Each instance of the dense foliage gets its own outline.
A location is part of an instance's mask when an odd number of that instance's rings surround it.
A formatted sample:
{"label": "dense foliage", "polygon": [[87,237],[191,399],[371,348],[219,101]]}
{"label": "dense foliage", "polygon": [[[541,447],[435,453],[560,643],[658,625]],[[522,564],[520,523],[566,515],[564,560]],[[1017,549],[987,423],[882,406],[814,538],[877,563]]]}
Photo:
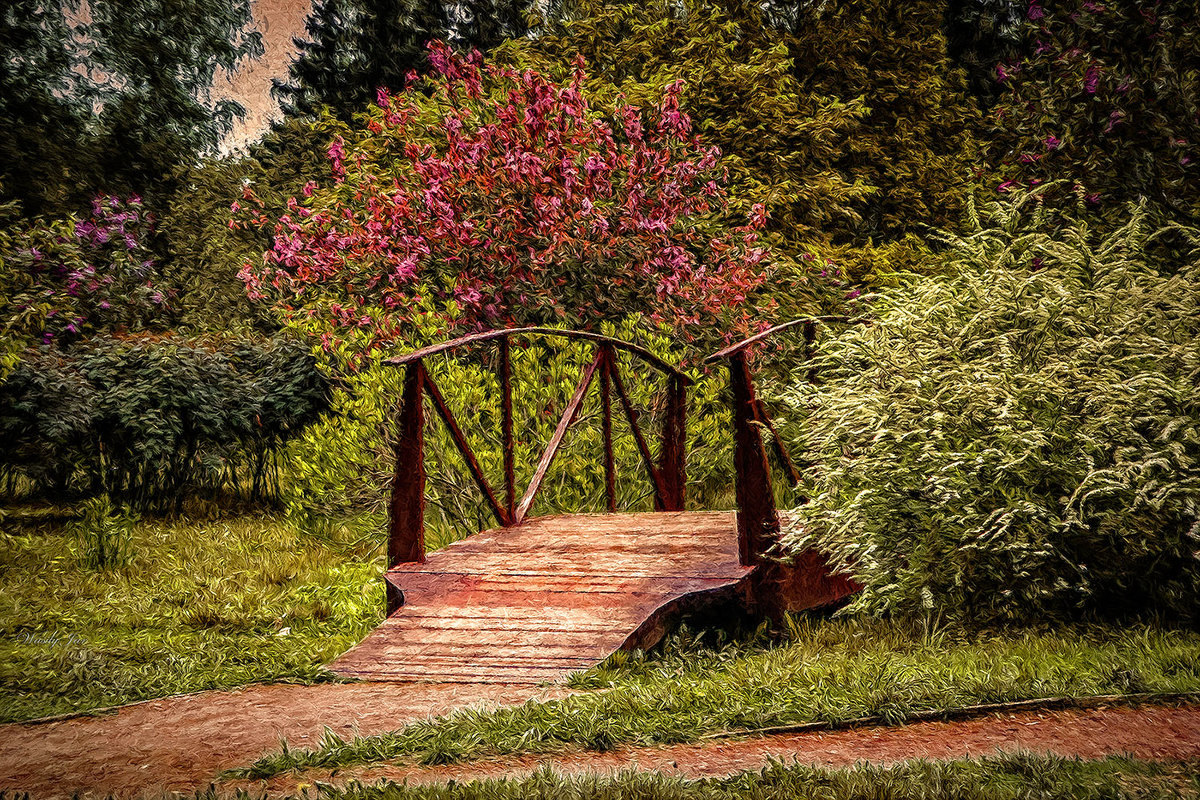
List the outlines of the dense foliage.
{"label": "dense foliage", "polygon": [[218,70],[234,71],[245,59],[262,53],[259,33],[252,31],[249,0],[153,0],[80,2],[76,0],[12,0],[0,10],[0,118],[6,133],[0,140],[0,200],[18,199],[27,214],[59,214],[81,210],[95,194],[141,194],[158,207],[170,190],[172,172],[206,148],[212,148],[242,109],[236,102],[216,99],[212,89]]}
{"label": "dense foliage", "polygon": [[304,346],[288,339],[231,341],[223,345],[155,338],[116,339],[96,338],[65,351],[49,348],[29,349],[0,385],[0,438],[6,443],[0,458],[0,479],[5,480],[10,495],[24,486],[36,492],[106,494],[125,503],[154,510],[178,510],[188,493],[240,487],[253,498],[277,492],[277,456],[282,446],[328,410],[331,387]]}
{"label": "dense foliage", "polygon": [[9,219],[0,229],[0,338],[10,349],[32,343],[64,345],[90,334],[138,325],[161,314],[168,299],[158,280],[158,265],[148,245],[155,219],[144,207],[139,197],[101,197],[94,198],[89,217],[58,220],[33,220]]}
{"label": "dense foliage", "polygon": [[760,291],[774,260],[755,232],[765,222],[761,205],[739,224],[726,219],[727,196],[716,150],[702,144],[679,105],[680,83],[669,84],[649,109],[619,101],[612,107],[593,107],[585,91],[582,64],[564,86],[536,72],[481,64],[478,55],[462,59],[440,44],[430,51],[438,74],[394,96],[383,90],[361,126],[328,146],[333,178],[323,186],[308,184],[277,221],[263,214],[252,186],[245,189],[243,201],[252,224],[274,226],[274,245],[261,262],[249,262],[243,272],[251,298],[270,301],[287,319],[322,320],[328,332],[342,328],[369,332],[368,347],[406,341],[414,310],[426,299],[450,321],[473,328],[551,321],[584,326],[639,310],[672,324],[683,338],[749,330],[774,303]]}
{"label": "dense foliage", "polygon": [[317,0],[306,22],[306,37],[294,39],[299,54],[290,65],[287,81],[275,80],[274,93],[281,100],[285,114],[296,117],[317,116],[325,107],[347,121],[376,97],[377,89],[402,90],[410,72],[423,75],[430,68],[425,43],[435,40],[449,42],[462,49],[487,50],[507,38],[521,37],[526,31],[523,15],[514,0],[459,0],[447,3],[442,0]]}
{"label": "dense foliage", "polygon": [[947,56],[939,3],[874,0],[868,3],[821,3],[789,17],[775,4],[762,5],[740,0],[708,0],[683,7],[669,2],[617,3],[594,0],[532,40],[508,43],[496,56],[545,69],[562,68],[580,53],[590,70],[592,92],[622,92],[634,102],[653,96],[663,84],[683,80],[679,101],[707,142],[719,148],[730,171],[735,201],[766,204],[772,228],[792,243],[791,250],[830,238],[862,245],[949,222],[959,215],[974,153],[973,130],[977,117],[961,76]]}
{"label": "dense foliage", "polygon": [[1058,178],[1076,186],[1092,207],[1118,219],[1126,203],[1144,198],[1158,213],[1194,224],[1200,220],[1200,27],[1194,3],[1187,0],[1158,0],[1152,3],[1102,3],[1080,0],[1045,4],[1032,0],[1026,9],[1032,50],[1021,59],[995,65],[1000,97],[988,131],[992,160],[1002,168],[1001,189],[1032,186]]}
{"label": "dense foliage", "polygon": [[[1113,234],[1098,236],[1082,220],[1056,231],[1042,210],[1030,211],[1027,206],[997,206],[972,234],[949,240],[947,279],[914,280],[877,298],[873,322],[825,340],[816,362],[822,383],[797,383],[786,395],[801,420],[797,434],[812,462],[805,490],[811,501],[799,507],[788,544],[820,546],[867,587],[852,606],[860,610],[972,621],[1157,610],[1191,617],[1200,605],[1200,395],[1200,239],[1196,230],[1153,230],[1140,210]],[[1186,236],[1186,248],[1175,269],[1153,249],[1168,235]]]}

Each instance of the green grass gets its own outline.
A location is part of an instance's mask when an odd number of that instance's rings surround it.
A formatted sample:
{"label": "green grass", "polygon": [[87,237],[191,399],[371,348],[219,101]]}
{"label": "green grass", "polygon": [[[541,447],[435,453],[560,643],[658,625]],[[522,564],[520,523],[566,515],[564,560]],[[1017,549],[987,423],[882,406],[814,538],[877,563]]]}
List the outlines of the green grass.
{"label": "green grass", "polygon": [[61,509],[12,508],[0,520],[0,720],[9,721],[90,709],[171,694],[264,681],[310,682],[335,679],[320,666],[363,637],[381,619],[383,603],[379,549],[383,529],[369,521],[303,531],[281,519],[250,516],[204,521],[141,521],[132,526],[128,563],[108,570],[88,567],[87,548]]}
{"label": "green grass", "polygon": [[[690,781],[648,773],[629,772],[603,777],[565,777],[545,769],[523,779],[477,781],[424,786],[406,786],[389,781],[370,785],[353,783],[342,789],[322,788],[320,796],[329,800],[601,800],[793,800],[800,797],[827,800],[1033,800],[1060,798],[1076,800],[1145,800],[1195,798],[1200,796],[1200,763],[1152,763],[1120,758],[1086,761],[1026,754],[1015,754],[983,759],[942,762],[913,761],[889,767],[861,765],[848,769],[833,770],[775,763],[762,770],[738,774],[727,778]],[[212,793],[201,798],[216,800]]]}
{"label": "green grass", "polygon": [[865,621],[793,620],[787,641],[774,647],[751,641],[713,649],[677,639],[660,658],[621,654],[573,680],[577,688],[604,689],[554,700],[489,711],[465,709],[435,720],[419,721],[391,733],[343,741],[329,732],[316,750],[284,750],[264,757],[239,775],[267,777],[289,769],[340,766],[394,760],[437,763],[506,754],[546,752],[574,748],[605,750],[621,743],[644,745],[692,741],[707,734],[817,721],[836,723],[876,714],[895,722],[913,713],[984,703],[1066,695],[1078,696],[1144,692],[1200,692],[1200,633],[1151,627],[1061,629],[975,636],[913,633],[895,624]]}

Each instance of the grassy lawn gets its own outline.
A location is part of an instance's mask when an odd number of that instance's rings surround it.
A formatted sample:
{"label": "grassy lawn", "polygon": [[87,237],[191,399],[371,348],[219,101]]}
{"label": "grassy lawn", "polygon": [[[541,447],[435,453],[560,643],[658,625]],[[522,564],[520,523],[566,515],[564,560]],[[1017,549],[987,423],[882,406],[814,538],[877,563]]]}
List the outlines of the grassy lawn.
{"label": "grassy lawn", "polygon": [[1200,763],[1150,763],[1121,758],[1087,761],[1021,754],[984,759],[943,762],[914,761],[888,767],[861,765],[850,769],[832,770],[782,764],[725,778],[690,781],[647,773],[628,772],[612,777],[565,777],[547,770],[519,780],[493,780],[414,787],[385,781],[374,785],[352,784],[343,789],[323,789],[320,796],[335,800],[626,800],[732,800],[739,797],[760,800],[791,800],[798,797],[826,800],[1032,800],[1059,798],[1075,800],[1134,800],[1200,798]]}
{"label": "grassy lawn", "polygon": [[132,558],[123,566],[103,570],[86,567],[81,541],[57,509],[20,508],[0,518],[0,720],[9,721],[82,710],[201,689],[231,687],[255,681],[320,681],[334,678],[320,667],[367,633],[380,620],[383,606],[377,528],[369,523],[343,525],[306,533],[279,519],[251,516],[202,521],[141,521],[134,526],[128,548]]}
{"label": "grassy lawn", "polygon": [[573,680],[577,687],[599,690],[550,701],[485,712],[465,710],[435,720],[416,722],[394,732],[344,742],[331,734],[314,750],[290,749],[264,757],[242,774],[263,778],[291,768],[331,767],[391,760],[437,763],[501,754],[532,753],[577,748],[604,750],[620,743],[651,744],[693,741],[707,734],[815,721],[838,722],[876,714],[895,722],[917,712],[975,704],[1067,695],[1078,696],[1144,692],[1200,692],[1200,632],[1149,627],[1060,629],[972,636],[914,633],[894,624],[861,620],[812,622],[794,619],[784,642],[751,641],[711,649],[677,636],[662,656],[619,655]]}

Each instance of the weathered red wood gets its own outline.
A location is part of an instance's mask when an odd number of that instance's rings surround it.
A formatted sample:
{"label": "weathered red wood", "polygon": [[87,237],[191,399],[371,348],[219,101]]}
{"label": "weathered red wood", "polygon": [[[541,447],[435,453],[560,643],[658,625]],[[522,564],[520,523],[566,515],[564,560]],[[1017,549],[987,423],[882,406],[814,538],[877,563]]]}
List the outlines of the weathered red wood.
{"label": "weathered red wood", "polygon": [[726,347],[706,357],[703,363],[711,363],[728,358],[777,333],[790,328],[802,325],[814,325],[818,323],[825,323],[868,324],[867,320],[854,318],[843,315],[828,315],[795,319],[769,328],[755,335]]}
{"label": "weathered red wood", "polygon": [[757,426],[756,397],[750,372],[744,351],[735,351],[728,359],[732,397],[732,410],[734,431],[735,491],[738,508],[737,518],[739,557],[741,563],[747,565],[761,563],[764,555],[774,542],[779,529],[779,520],[774,504],[770,472],[765,449]]}
{"label": "weathered red wood", "polygon": [[513,518],[513,524],[519,524],[526,516],[534,500],[549,467],[559,447],[568,427],[574,422],[580,410],[583,399],[597,369],[603,358],[602,352],[598,351],[595,357],[584,371],[574,393],[558,423],[556,430],[542,455],[533,477],[525,492]]}
{"label": "weathered red wood", "polygon": [[686,386],[674,376],[668,376],[667,405],[664,419],[658,472],[663,486],[662,510],[669,511],[683,511],[685,504],[686,478]]}
{"label": "weathered red wood", "polygon": [[[409,363],[405,373],[401,400],[402,404],[397,444],[395,448],[396,459],[392,487],[388,549],[388,563],[391,567],[404,562],[425,562],[423,533],[425,474],[423,454],[423,394],[425,371],[422,361]],[[389,614],[394,609],[392,605],[402,602],[402,597],[389,592],[388,599]]]}
{"label": "weathered red wood", "polygon": [[614,361],[611,376],[627,420],[633,434],[654,491],[656,510],[665,510],[669,507],[666,498],[666,490],[658,470],[638,424],[638,413],[632,404],[620,374]]}
{"label": "weathered red wood", "polygon": [[395,365],[406,365],[414,361],[461,347],[496,339],[505,339],[513,335],[536,335],[567,338],[573,340],[591,341],[603,344],[632,353],[661,371],[677,376],[690,385],[691,379],[675,366],[668,363],[644,348],[622,340],[585,331],[568,330],[542,327],[525,327],[495,330],[466,336],[420,349],[407,354],[386,359],[384,363]]}
{"label": "weathered red wood", "polygon": [[805,344],[804,348],[803,357],[806,363],[810,364],[809,368],[806,373],[806,380],[811,383],[816,383],[818,378],[817,369],[813,366],[811,366],[815,352],[816,326],[815,322],[809,321],[804,325],[803,336]]}
{"label": "weathered red wood", "polygon": [[793,462],[787,449],[777,431],[770,416],[761,400],[757,400],[755,406],[756,420],[770,432],[773,447],[782,467],[787,473],[791,486],[798,484],[801,477]]}
{"label": "weathered red wood", "polygon": [[[570,515],[532,519],[519,526],[486,531],[430,554],[425,564],[403,564],[387,572],[387,580],[402,589],[408,601],[356,647],[329,666],[342,675],[377,680],[531,683],[560,680],[571,672],[592,666],[616,650],[651,646],[685,614],[715,614],[731,606],[771,613],[783,607],[821,606],[845,596],[847,589],[811,558],[799,569],[773,563],[750,567],[739,564],[735,515],[731,512],[670,512],[666,513]],[[563,547],[547,548],[547,542],[564,542]]]}
{"label": "weathered red wood", "polygon": [[485,477],[471,448],[432,378],[426,374],[424,381],[424,387],[434,404],[436,410],[449,431],[456,446],[463,458],[476,485],[484,495],[499,525],[511,525],[511,520],[505,509],[501,507],[490,484]]}
{"label": "weathered red wood", "polygon": [[600,375],[601,379],[602,433],[604,452],[605,484],[607,507],[610,513],[616,513],[616,474],[612,438],[611,379],[610,375],[615,361],[612,349],[607,345],[602,345],[601,350],[604,356]]}
{"label": "weathered red wood", "polygon": [[515,516],[515,479],[511,369],[510,339],[504,336],[500,341],[499,351],[500,355],[501,407],[502,440],[505,480],[506,511],[510,522]]}

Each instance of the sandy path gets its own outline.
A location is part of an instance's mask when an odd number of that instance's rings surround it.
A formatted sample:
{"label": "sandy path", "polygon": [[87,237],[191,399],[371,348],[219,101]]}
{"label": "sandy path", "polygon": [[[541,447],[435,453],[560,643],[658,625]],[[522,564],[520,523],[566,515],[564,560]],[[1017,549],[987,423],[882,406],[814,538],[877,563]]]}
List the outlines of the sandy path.
{"label": "sandy path", "polygon": [[110,792],[120,797],[155,796],[177,790],[188,794],[208,785],[220,770],[250,763],[264,753],[278,749],[281,736],[298,748],[318,742],[326,725],[343,737],[389,731],[412,721],[473,704],[516,704],[533,697],[545,699],[566,694],[565,690],[512,685],[390,683],[291,685],[256,685],[233,691],[214,691],[138,703],[101,717],[78,717],[45,723],[0,724],[0,790],[28,791],[34,799],[68,797],[77,791],[82,798],[107,796]]}
{"label": "sandy path", "polygon": [[607,753],[574,753],[557,756],[511,758],[425,768],[387,765],[342,770],[335,775],[327,770],[280,776],[267,781],[239,781],[222,786],[228,789],[245,788],[276,795],[290,793],[317,780],[338,785],[354,778],[370,783],[384,778],[419,783],[526,775],[545,765],[566,773],[610,773],[626,769],[653,770],[689,778],[714,777],[764,767],[770,758],[819,766],[847,767],[861,761],[884,764],[916,758],[947,759],[992,755],[1006,751],[1025,750],[1093,759],[1115,754],[1130,754],[1144,759],[1168,760],[1200,758],[1200,706],[1170,707],[1141,706],[988,715],[977,719],[782,735],[653,748],[623,748]]}

